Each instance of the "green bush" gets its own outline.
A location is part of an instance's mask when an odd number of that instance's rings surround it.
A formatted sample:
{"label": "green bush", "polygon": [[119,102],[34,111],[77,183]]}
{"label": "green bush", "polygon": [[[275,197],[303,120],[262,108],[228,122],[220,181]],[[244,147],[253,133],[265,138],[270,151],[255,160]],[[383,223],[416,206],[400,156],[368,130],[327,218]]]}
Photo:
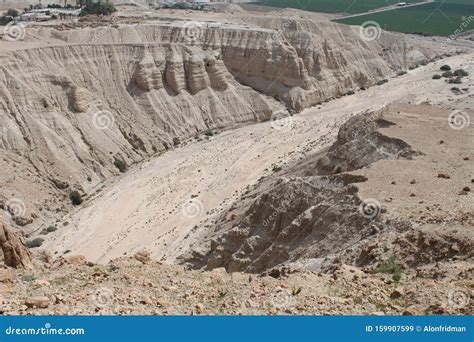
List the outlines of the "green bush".
{"label": "green bush", "polygon": [[116,9],[114,5],[110,3],[95,3],[89,2],[82,10],[80,14],[82,16],[90,14],[105,15],[110,15],[115,12],[116,12]]}
{"label": "green bush", "polygon": [[204,134],[209,137],[214,136],[214,132],[211,130],[209,130],[204,133]]}
{"label": "green bush", "polygon": [[42,235],[47,235],[49,233],[53,232],[57,230],[57,227],[52,225],[48,227],[43,229],[41,232]]}
{"label": "green bush", "polygon": [[397,74],[398,76],[402,76],[407,74],[407,71],[403,70],[401,72],[400,70]]}
{"label": "green bush", "polygon": [[75,190],[69,194],[69,197],[73,205],[80,205],[82,202],[83,201],[81,196],[79,192]]}
{"label": "green bush", "polygon": [[454,74],[450,71],[445,71],[442,75],[442,77],[447,78],[454,76],[452,75]]}
{"label": "green bush", "polygon": [[432,79],[436,79],[435,80],[443,78],[442,77],[442,76],[438,74],[434,74],[436,75],[433,75]]}
{"label": "green bush", "polygon": [[17,17],[19,16],[19,12],[17,10],[13,9],[9,9],[5,14],[5,16]]}
{"label": "green bush", "polygon": [[465,77],[469,75],[468,72],[463,69],[458,69],[453,72],[453,75],[461,77]]}
{"label": "green bush", "polygon": [[282,170],[282,167],[275,165],[274,165],[272,169],[273,172],[278,172]]}
{"label": "green bush", "polygon": [[440,69],[440,70],[445,71],[450,71],[451,69],[452,68],[448,65],[443,65]]}
{"label": "green bush", "polygon": [[458,77],[449,79],[448,83],[453,84],[460,84],[462,83],[462,79],[459,75]]}
{"label": "green bush", "polygon": [[44,241],[44,239],[40,238],[35,238],[35,239],[27,241],[25,243],[28,248],[36,248],[41,246]]}
{"label": "green bush", "polygon": [[123,160],[115,158],[114,163],[114,164],[121,173],[122,173],[126,172],[127,168],[127,166],[125,162]]}
{"label": "green bush", "polygon": [[402,272],[402,267],[399,265],[394,256],[392,256],[387,260],[382,263],[377,267],[375,271],[378,273],[381,273],[392,274],[392,279],[397,282],[401,279],[403,273]]}

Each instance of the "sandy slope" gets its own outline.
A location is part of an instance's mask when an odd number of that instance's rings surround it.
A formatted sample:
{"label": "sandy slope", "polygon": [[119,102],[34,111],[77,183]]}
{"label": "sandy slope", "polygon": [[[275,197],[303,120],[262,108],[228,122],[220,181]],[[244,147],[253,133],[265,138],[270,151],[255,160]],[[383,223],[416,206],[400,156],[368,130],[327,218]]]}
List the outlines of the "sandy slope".
{"label": "sandy slope", "polygon": [[108,182],[106,190],[87,203],[84,208],[63,218],[61,222],[68,221],[69,225],[60,229],[45,243],[44,248],[61,253],[71,249],[74,254],[84,255],[90,260],[102,262],[146,247],[157,257],[167,261],[173,261],[193,239],[192,229],[199,222],[211,218],[229,206],[233,197],[245,191],[246,187],[256,182],[261,176],[270,174],[273,164],[281,166],[300,159],[308,152],[317,150],[333,142],[338,127],[350,115],[371,108],[375,109],[395,101],[418,103],[429,101],[434,104],[443,104],[454,108],[472,106],[472,95],[467,94],[454,96],[445,81],[432,81],[432,76],[442,64],[448,63],[456,67],[462,66],[472,72],[474,55],[452,57],[413,71],[386,84],[306,110],[302,114],[291,117],[282,128],[271,122],[246,126],[214,136],[169,152],[128,173],[121,178]]}

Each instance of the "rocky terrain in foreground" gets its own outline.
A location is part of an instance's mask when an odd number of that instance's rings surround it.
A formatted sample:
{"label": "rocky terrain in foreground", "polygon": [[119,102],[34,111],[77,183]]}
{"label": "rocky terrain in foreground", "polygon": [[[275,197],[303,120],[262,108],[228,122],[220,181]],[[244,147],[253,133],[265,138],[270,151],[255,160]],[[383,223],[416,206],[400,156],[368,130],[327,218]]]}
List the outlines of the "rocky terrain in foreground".
{"label": "rocky terrain in foreground", "polygon": [[408,315],[431,314],[473,314],[473,306],[469,304],[473,273],[472,266],[464,262],[452,263],[449,268],[439,267],[432,270],[439,276],[435,279],[430,272],[404,273],[399,281],[394,281],[389,267],[376,273],[345,265],[336,265],[330,272],[322,273],[296,271],[262,276],[236,272],[228,273],[223,269],[206,272],[189,270],[179,266],[172,266],[149,260],[148,254],[143,252],[133,257],[116,259],[105,265],[96,265],[79,256],[66,256],[54,260],[46,254],[39,255],[35,262],[35,270],[0,269],[1,315],[44,315],[55,314],[64,315],[85,314],[158,315],[215,315],[219,314],[248,315],[296,315],[399,314]]}

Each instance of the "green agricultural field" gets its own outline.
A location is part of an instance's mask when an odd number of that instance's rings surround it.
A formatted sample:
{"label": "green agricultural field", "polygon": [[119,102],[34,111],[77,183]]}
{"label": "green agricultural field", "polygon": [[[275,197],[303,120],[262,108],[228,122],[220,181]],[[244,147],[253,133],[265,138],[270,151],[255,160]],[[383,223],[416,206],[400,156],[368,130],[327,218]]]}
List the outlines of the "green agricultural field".
{"label": "green agricultural field", "polygon": [[[401,0],[262,0],[257,4],[278,7],[287,7],[310,11],[330,13],[364,13],[374,9],[391,5],[401,2]],[[404,0],[408,3],[414,3],[421,2],[424,0]],[[472,1],[470,0],[459,0],[462,1]]]}
{"label": "green agricultural field", "polygon": [[422,32],[440,36],[449,36],[454,34],[462,28],[463,32],[474,30],[474,4],[472,0],[444,0],[413,7],[396,9],[396,10],[370,14],[349,18],[334,20],[338,22],[353,25],[359,25],[369,21],[376,21],[382,28],[390,31],[405,32]]}

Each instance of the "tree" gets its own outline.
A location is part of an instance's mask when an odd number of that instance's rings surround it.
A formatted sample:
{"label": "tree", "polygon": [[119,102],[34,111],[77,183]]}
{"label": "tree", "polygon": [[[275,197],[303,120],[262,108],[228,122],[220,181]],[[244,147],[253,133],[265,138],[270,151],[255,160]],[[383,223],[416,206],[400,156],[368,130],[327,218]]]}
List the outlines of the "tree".
{"label": "tree", "polygon": [[11,9],[7,10],[7,11],[5,15],[6,16],[16,17],[19,16],[19,12],[15,9]]}
{"label": "tree", "polygon": [[72,191],[69,195],[69,197],[73,205],[79,205],[83,202],[82,197],[78,191]]}

